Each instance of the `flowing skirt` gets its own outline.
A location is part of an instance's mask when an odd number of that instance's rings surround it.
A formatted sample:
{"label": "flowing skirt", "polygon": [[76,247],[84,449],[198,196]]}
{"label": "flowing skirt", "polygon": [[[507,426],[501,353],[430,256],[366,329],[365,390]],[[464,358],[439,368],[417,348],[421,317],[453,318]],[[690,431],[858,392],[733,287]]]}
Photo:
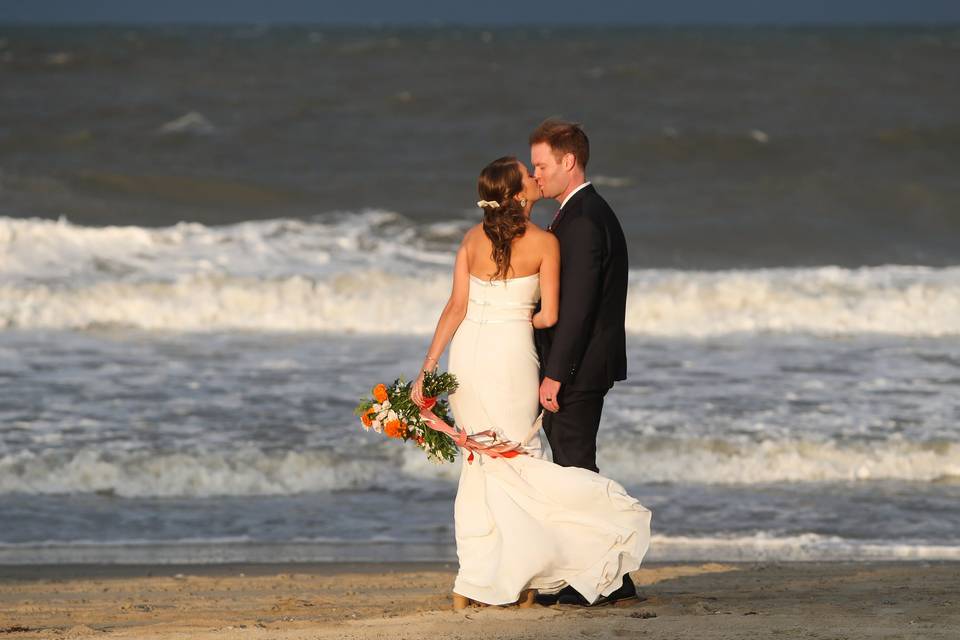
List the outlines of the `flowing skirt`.
{"label": "flowing skirt", "polygon": [[476,456],[471,464],[461,455],[462,466],[455,506],[455,529],[459,567],[454,592],[489,605],[516,602],[522,589],[532,588],[549,593],[570,585],[590,602],[619,588],[623,575],[638,568],[649,546],[651,513],[614,481],[588,470],[557,465],[545,458],[542,433],[537,429],[539,410],[539,366],[530,322],[479,323],[468,319],[463,321],[450,345],[449,369],[461,383],[449,400],[457,425],[471,433],[492,429],[507,440],[526,441],[528,454],[509,459]]}

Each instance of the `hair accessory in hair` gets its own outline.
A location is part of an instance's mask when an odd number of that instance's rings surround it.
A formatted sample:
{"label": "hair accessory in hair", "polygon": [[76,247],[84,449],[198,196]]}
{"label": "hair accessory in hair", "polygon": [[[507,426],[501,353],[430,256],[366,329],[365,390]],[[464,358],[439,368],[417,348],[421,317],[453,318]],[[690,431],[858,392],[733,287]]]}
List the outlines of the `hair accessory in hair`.
{"label": "hair accessory in hair", "polygon": [[488,207],[493,208],[499,208],[500,205],[499,202],[493,201],[481,200],[477,202],[477,206],[480,208]]}

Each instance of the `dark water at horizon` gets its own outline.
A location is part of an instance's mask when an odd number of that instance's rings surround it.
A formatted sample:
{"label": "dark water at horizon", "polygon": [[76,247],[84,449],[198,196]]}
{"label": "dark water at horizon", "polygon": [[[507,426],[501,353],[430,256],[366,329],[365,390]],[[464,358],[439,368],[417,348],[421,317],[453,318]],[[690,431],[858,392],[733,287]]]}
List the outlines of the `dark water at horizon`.
{"label": "dark water at horizon", "polygon": [[[305,218],[334,211],[390,210],[422,224],[474,215],[475,177],[484,163],[505,153],[527,158],[526,135],[544,116],[559,115],[583,122],[594,146],[588,173],[625,221],[635,267],[720,268],[774,266],[915,264],[954,265],[960,255],[960,73],[960,28],[883,28],[363,29],[220,27],[45,28],[0,26],[0,215],[59,218],[86,225],[168,226],[182,220],[217,225],[252,219]],[[537,220],[549,218],[550,203],[537,209]]]}

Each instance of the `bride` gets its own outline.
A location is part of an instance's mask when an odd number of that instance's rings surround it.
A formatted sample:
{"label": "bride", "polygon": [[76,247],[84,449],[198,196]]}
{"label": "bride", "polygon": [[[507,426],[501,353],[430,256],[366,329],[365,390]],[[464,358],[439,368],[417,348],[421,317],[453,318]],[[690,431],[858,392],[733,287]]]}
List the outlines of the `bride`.
{"label": "bride", "polygon": [[458,427],[470,433],[491,429],[502,439],[523,443],[527,454],[508,459],[479,456],[462,466],[455,506],[455,530],[459,567],[452,594],[455,610],[473,603],[499,605],[514,603],[531,607],[537,592],[550,594],[572,587],[590,604],[620,588],[628,572],[637,569],[648,548],[651,514],[615,482],[587,469],[559,466],[546,458],[540,433],[539,364],[532,331],[556,324],[559,306],[560,250],[556,237],[529,221],[531,208],[541,195],[540,188],[523,163],[506,156],[489,164],[480,174],[478,188],[484,221],[467,231],[456,255],[452,294],[441,315],[420,374],[413,385],[412,399],[421,404],[423,371],[434,369],[449,342],[449,371],[457,377],[460,388],[448,398]]}

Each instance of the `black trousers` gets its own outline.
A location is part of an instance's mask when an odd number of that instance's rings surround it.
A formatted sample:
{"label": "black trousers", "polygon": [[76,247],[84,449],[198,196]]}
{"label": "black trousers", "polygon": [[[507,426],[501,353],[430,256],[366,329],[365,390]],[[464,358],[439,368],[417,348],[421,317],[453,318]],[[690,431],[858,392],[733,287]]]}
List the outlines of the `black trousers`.
{"label": "black trousers", "polygon": [[544,411],[543,427],[553,453],[554,462],[562,466],[581,467],[595,472],[599,471],[596,462],[596,440],[605,396],[609,389],[578,390],[561,387],[558,399],[560,410],[556,413]]}

